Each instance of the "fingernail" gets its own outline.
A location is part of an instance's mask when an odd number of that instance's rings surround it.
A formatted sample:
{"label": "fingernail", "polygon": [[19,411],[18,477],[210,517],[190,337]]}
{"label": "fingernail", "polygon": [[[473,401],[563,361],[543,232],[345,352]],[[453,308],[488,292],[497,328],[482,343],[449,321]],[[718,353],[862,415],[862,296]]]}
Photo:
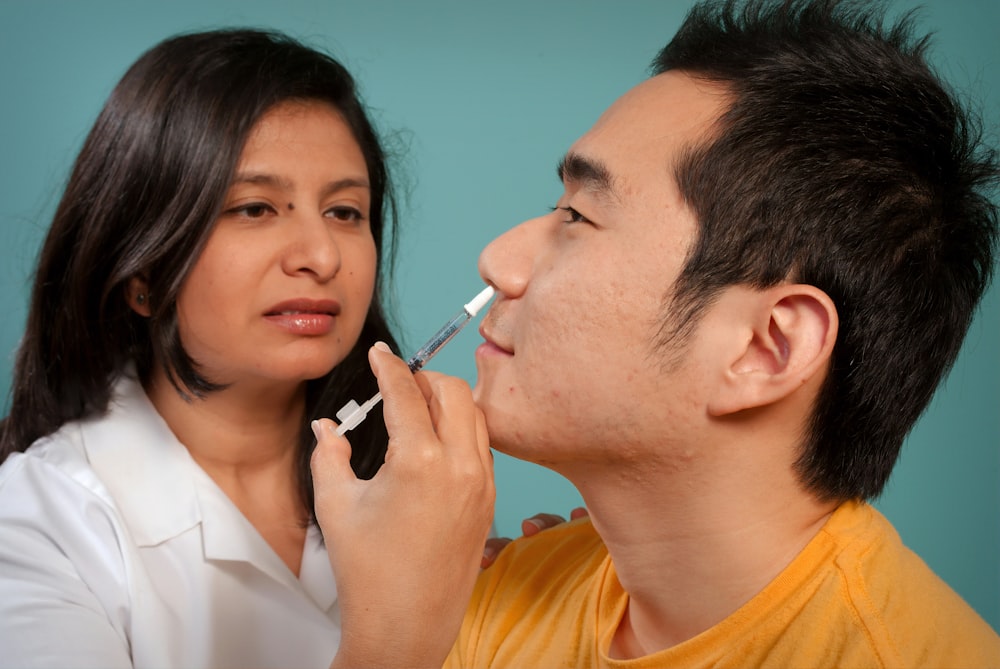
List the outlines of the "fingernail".
{"label": "fingernail", "polygon": [[377,341],[374,345],[374,347],[382,351],[391,353],[391,349],[386,343],[381,341]]}
{"label": "fingernail", "polygon": [[311,422],[311,427],[314,434],[318,442],[321,436],[321,425],[318,419]]}
{"label": "fingernail", "polygon": [[498,552],[491,546],[484,547],[484,549],[481,561],[481,567],[484,567],[492,562]]}
{"label": "fingernail", "polygon": [[526,536],[532,536],[544,528],[544,524],[538,519],[531,518],[524,521],[525,524],[535,528],[534,532],[529,530],[525,527],[522,527],[522,533]]}

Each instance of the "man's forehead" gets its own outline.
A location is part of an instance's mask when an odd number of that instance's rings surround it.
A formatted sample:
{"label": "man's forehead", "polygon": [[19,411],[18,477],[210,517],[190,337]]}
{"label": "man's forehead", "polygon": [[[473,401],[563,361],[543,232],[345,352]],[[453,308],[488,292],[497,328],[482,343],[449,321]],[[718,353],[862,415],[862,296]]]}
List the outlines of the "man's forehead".
{"label": "man's forehead", "polygon": [[730,103],[725,87],[698,79],[679,71],[669,71],[646,80],[629,90],[607,109],[590,130],[576,141],[560,165],[560,177],[564,179],[567,175],[588,185],[608,186],[603,189],[620,197],[644,180],[645,175],[658,180],[672,172],[677,159],[694,146],[710,137],[716,121]]}
{"label": "man's forehead", "polygon": [[717,119],[731,102],[727,89],[721,85],[696,78],[682,71],[669,71],[645,80],[625,93],[606,110],[579,143],[585,145],[592,139],[599,140],[609,133],[614,141],[637,149],[654,144],[668,149],[688,146],[708,136]]}

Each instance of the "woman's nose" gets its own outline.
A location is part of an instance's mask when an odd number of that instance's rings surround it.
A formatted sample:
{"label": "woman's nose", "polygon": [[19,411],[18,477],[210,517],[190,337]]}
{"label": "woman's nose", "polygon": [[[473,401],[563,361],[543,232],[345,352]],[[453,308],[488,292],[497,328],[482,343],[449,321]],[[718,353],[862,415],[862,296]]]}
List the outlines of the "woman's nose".
{"label": "woman's nose", "polygon": [[288,251],[283,260],[284,270],[290,274],[306,273],[314,275],[320,282],[334,278],[341,267],[342,256],[335,232],[328,221],[320,214],[303,214],[296,217]]}

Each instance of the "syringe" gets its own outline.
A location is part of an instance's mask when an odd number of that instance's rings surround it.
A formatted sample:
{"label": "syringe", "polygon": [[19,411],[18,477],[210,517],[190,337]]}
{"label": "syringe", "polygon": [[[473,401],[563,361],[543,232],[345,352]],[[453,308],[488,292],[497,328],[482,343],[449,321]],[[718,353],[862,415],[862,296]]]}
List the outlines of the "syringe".
{"label": "syringe", "polygon": [[[451,319],[407,361],[411,373],[418,371],[482,309],[494,295],[494,287],[488,286],[468,303],[464,305],[463,309]],[[340,436],[359,425],[366,417],[370,410],[380,402],[382,397],[379,391],[372,398],[360,405],[354,400],[350,400],[337,412],[336,417],[340,424],[335,433]]]}

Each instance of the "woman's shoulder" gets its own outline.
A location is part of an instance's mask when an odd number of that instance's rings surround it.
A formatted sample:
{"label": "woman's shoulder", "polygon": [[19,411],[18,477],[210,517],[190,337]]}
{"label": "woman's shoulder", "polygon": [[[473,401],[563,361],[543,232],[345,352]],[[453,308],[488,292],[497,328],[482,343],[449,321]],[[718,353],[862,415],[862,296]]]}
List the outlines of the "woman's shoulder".
{"label": "woman's shoulder", "polygon": [[113,507],[113,503],[108,491],[89,462],[84,448],[80,422],[70,422],[54,433],[39,439],[23,452],[12,453],[0,466],[0,517],[16,512],[24,516],[31,512],[37,517],[47,517],[57,505],[64,511],[80,507],[85,501]]}
{"label": "woman's shoulder", "polygon": [[[53,657],[67,648],[93,649],[101,645],[99,639],[118,641],[125,637],[131,604],[130,575],[124,528],[118,509],[87,459],[78,424],[68,423],[55,433],[40,439],[23,452],[12,453],[0,467],[0,594],[0,645],[14,658],[32,658],[40,642]],[[53,647],[53,639],[61,640]]]}
{"label": "woman's shoulder", "polygon": [[123,571],[122,539],[125,533],[120,514],[108,490],[89,463],[82,445],[79,425],[70,422],[58,431],[37,441],[25,451],[11,454],[0,467],[0,565],[6,573],[0,581],[0,589],[16,588],[13,582],[40,583],[75,573],[83,579],[94,577],[101,583],[109,573],[120,577]]}

